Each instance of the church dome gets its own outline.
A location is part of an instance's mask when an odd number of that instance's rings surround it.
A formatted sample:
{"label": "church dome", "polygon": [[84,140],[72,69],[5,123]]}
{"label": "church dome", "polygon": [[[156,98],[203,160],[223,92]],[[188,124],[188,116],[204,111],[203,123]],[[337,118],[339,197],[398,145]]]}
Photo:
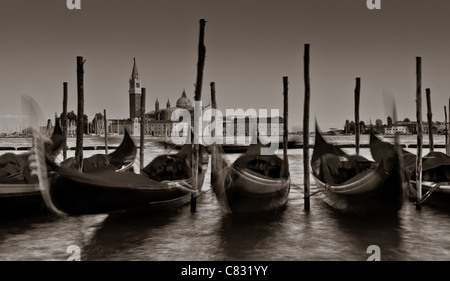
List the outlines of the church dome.
{"label": "church dome", "polygon": [[182,96],[178,99],[176,103],[176,107],[181,108],[187,109],[188,108],[192,107],[191,99],[187,98],[185,91],[183,90]]}

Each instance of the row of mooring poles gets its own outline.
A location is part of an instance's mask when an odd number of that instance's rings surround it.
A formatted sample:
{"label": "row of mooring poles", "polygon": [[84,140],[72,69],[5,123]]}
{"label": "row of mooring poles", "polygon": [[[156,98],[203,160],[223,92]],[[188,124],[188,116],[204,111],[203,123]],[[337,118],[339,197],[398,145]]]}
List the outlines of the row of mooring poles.
{"label": "row of mooring poles", "polygon": [[[309,63],[310,57],[309,52],[310,48],[309,44],[305,44],[304,55],[304,105],[303,128],[303,144],[304,186],[304,210],[310,210],[309,148],[309,119],[310,97],[310,80]],[[84,119],[84,62],[83,57],[77,56],[77,95],[78,99],[77,108],[78,108],[75,158],[77,169],[82,170],[83,164],[83,136],[85,124]],[[206,20],[200,19],[200,29],[198,57],[197,72],[197,80],[195,86],[195,100],[197,108],[201,105],[201,96],[206,49],[204,43],[204,31]],[[192,161],[193,187],[198,188],[199,147],[200,127],[200,120],[194,119],[194,138],[192,142]],[[67,156],[67,82],[63,82],[63,113],[61,121],[63,132],[63,156],[65,160]],[[144,164],[144,159],[145,111],[145,103],[146,89],[142,88],[141,104],[140,143],[140,164],[142,168]],[[284,93],[284,116],[283,151],[284,159],[287,159],[288,127],[287,129],[288,110],[287,93],[288,77],[283,77]],[[104,114],[105,146],[105,151],[108,155],[107,130],[106,108]],[[213,81],[211,84],[212,107],[217,108],[215,97],[215,85]],[[196,212],[196,193],[191,194],[191,212]],[[359,105],[359,78],[357,78],[357,85],[355,89],[355,103]],[[356,121],[359,118],[357,106],[355,110]],[[359,127],[356,132],[359,134]],[[357,144],[359,143],[357,138]]]}
{"label": "row of mooring poles", "polygon": [[[304,55],[304,105],[303,128],[303,151],[304,181],[304,209],[309,211],[310,207],[309,146],[309,121],[310,89],[309,54],[310,48],[309,44],[305,44]],[[419,210],[422,198],[422,151],[423,145],[422,112],[422,84],[421,57],[416,57],[416,101],[417,135],[416,176],[417,202],[416,206]],[[83,137],[85,125],[84,114],[84,65],[85,61],[82,56],[77,56],[77,114],[76,146],[75,155],[76,167],[79,171],[83,169]],[[204,43],[204,31],[206,20],[200,19],[200,29],[197,71],[197,78],[195,86],[195,94],[196,110],[201,110],[201,96],[206,49]],[[192,163],[193,187],[198,188],[199,147],[200,139],[200,118],[194,120],[194,138],[192,142]],[[67,97],[68,93],[67,82],[63,82],[63,112],[61,120],[61,124],[63,133],[63,158],[67,159],[67,131],[68,127],[67,114]],[[356,154],[359,155],[359,136],[360,132],[359,119],[360,87],[360,78],[357,76],[355,90],[355,124]],[[144,160],[145,110],[145,88],[143,88],[141,97],[140,152],[140,162],[142,168],[144,164]],[[426,90],[429,143],[430,151],[434,151],[434,146],[432,126],[431,91],[428,87]],[[283,147],[287,148],[287,120],[288,116],[287,103],[287,92],[288,78],[283,76],[284,94],[284,120]],[[446,154],[449,154],[449,144],[450,142],[448,137],[449,127],[447,120],[447,110],[444,105],[446,134],[445,133]],[[107,129],[106,108],[104,114],[105,151],[108,155]],[[216,109],[215,92],[215,85],[212,81],[211,86],[212,107]],[[194,192],[191,197],[191,211],[196,212],[196,195]],[[287,159],[287,153],[285,148],[283,152],[285,159]],[[449,100],[449,111],[450,109],[450,98]]]}
{"label": "row of mooring poles", "polygon": [[[76,168],[81,171],[82,170],[83,148],[83,137],[85,124],[84,115],[84,65],[85,61],[82,56],[78,56],[77,59],[77,113],[76,146],[75,156],[76,164]],[[68,121],[67,115],[68,95],[68,82],[63,82],[63,110],[60,122],[62,129],[63,155],[63,160],[67,160],[67,149]],[[105,153],[108,154],[108,143],[107,139],[108,135],[108,130],[106,113],[106,109],[104,109],[104,131]]]}
{"label": "row of mooring poles", "polygon": [[[304,209],[309,211],[310,207],[309,146],[309,119],[310,97],[310,74],[309,69],[310,53],[310,48],[309,44],[305,44],[304,55],[304,105],[303,128],[303,141],[304,189]],[[75,158],[77,169],[82,170],[83,148],[84,112],[84,83],[83,78],[85,61],[80,55],[77,59],[77,79],[78,111]],[[206,21],[203,18],[200,22],[200,30],[197,71],[197,82],[195,85],[195,100],[197,108],[201,105],[201,96],[206,49],[204,43],[204,30]],[[198,188],[199,147],[200,133],[199,128],[200,120],[194,119],[194,138],[192,142],[192,161],[193,187]],[[145,103],[146,89],[142,88],[140,115],[140,167],[144,166],[144,151],[145,147],[144,143],[145,127]],[[287,162],[287,152],[288,134],[287,121],[288,117],[287,100],[288,100],[287,93],[288,77],[283,77],[284,97],[284,115],[283,152],[284,158]],[[67,153],[67,82],[63,82],[63,113],[62,117],[63,137],[63,156],[66,160]],[[356,153],[359,154],[359,105],[360,77],[356,78],[355,97],[355,115],[356,125],[355,129],[356,137]],[[105,144],[105,151],[108,155],[106,109],[104,112]],[[211,84],[212,108],[216,109],[215,90],[215,85],[213,81]],[[196,212],[196,193],[191,194],[191,212]]]}
{"label": "row of mooring poles", "polygon": [[[422,76],[421,69],[421,57],[416,57],[416,80],[417,78],[416,87],[417,118],[417,147],[416,170],[416,190],[417,194],[416,203],[416,207],[419,211],[421,207],[420,203],[422,199],[422,158],[423,134],[422,130],[421,95],[421,80]],[[432,125],[432,115],[431,96],[431,92],[430,88],[426,88],[427,114],[428,128],[429,142],[429,146],[430,152],[434,152],[434,145]],[[449,155],[450,154],[449,147],[449,125],[447,119],[447,109],[444,105],[445,127],[445,144],[446,154]],[[450,110],[450,98],[449,100],[449,112]]]}
{"label": "row of mooring poles", "polygon": [[[84,65],[85,61],[82,56],[77,56],[77,121],[76,138],[75,161],[76,168],[80,171],[83,169],[83,137],[85,124],[84,119]],[[195,102],[196,110],[201,110],[201,95],[203,79],[203,72],[206,54],[206,49],[204,43],[204,38],[205,20],[201,18],[200,23],[199,50],[198,51],[197,78],[195,88]],[[199,147],[200,125],[200,117],[194,121],[194,139],[192,142],[192,161],[193,187],[198,188]],[[142,168],[144,164],[144,155],[145,147],[144,143],[145,127],[145,103],[146,89],[142,88],[140,115],[140,167]],[[63,112],[61,121],[63,133],[63,153],[64,161],[67,157],[67,97],[68,93],[67,86],[67,82],[63,82]],[[106,110],[104,110],[105,144],[105,151],[108,155],[107,134],[107,129]],[[196,207],[196,195],[194,192],[191,197],[191,211],[195,213]],[[195,115],[199,117],[199,114]]]}

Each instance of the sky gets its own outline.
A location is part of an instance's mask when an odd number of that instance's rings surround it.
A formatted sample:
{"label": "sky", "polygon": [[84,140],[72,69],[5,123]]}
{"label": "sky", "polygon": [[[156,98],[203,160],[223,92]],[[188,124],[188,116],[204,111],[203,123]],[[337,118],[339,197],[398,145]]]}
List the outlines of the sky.
{"label": "sky", "polygon": [[310,131],[314,130],[315,117],[322,130],[344,127],[345,120],[355,120],[354,90],[357,76],[361,79],[360,105],[360,120],[369,123],[379,119],[387,124],[387,116],[393,116],[391,101],[395,100],[398,119],[416,120],[416,57],[420,57],[422,62],[422,119],[426,121],[426,106],[425,89],[430,88],[433,116],[433,120],[444,121],[444,106],[448,109],[450,94],[450,21],[448,15],[450,4],[449,0],[380,0],[381,9],[369,9],[365,0],[99,0],[80,0],[81,9],[68,9],[66,0],[2,0],[0,12],[0,132],[8,127],[14,128],[22,115],[21,95],[31,95],[41,107],[46,119],[62,113],[63,83],[68,82],[68,109],[77,112],[76,57],[81,56],[86,60],[84,67],[84,111],[90,120],[105,110],[108,118],[129,118],[128,82],[135,57],[142,84],[146,89],[146,111],[152,111],[157,97],[162,107],[169,100],[173,106],[185,88],[188,97],[193,101],[197,72],[199,29],[199,19],[206,19],[205,34],[206,56],[202,89],[202,100],[205,105],[210,103],[210,82],[215,83],[218,108],[224,112],[228,109],[283,109],[283,77],[288,77],[288,125],[291,131],[303,128],[305,90],[303,57],[306,43],[310,45]]}

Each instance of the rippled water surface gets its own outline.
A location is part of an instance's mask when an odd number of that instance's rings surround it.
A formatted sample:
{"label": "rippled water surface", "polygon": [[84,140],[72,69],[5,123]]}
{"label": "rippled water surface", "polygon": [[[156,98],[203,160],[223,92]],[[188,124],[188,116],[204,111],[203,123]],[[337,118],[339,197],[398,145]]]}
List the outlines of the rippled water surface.
{"label": "rippled water surface", "polygon": [[[418,211],[413,203],[407,201],[396,216],[359,218],[340,214],[324,205],[318,195],[312,196],[310,211],[304,211],[303,188],[303,149],[291,149],[289,155],[292,186],[286,207],[275,214],[234,217],[225,214],[221,211],[214,195],[210,190],[209,172],[203,187],[204,194],[198,199],[196,212],[191,214],[189,204],[175,211],[153,214],[126,213],[111,215],[97,215],[62,217],[49,214],[0,221],[0,260],[67,260],[72,255],[66,251],[70,245],[78,246],[81,252],[81,260],[168,261],[209,261],[213,260],[266,261],[284,261],[347,260],[354,261],[367,260],[372,253],[367,253],[369,245],[379,246],[382,260],[420,260],[433,261],[450,260],[450,212],[425,205]],[[163,146],[146,142],[145,162],[166,151]],[[361,154],[370,158],[370,153],[367,148],[361,148]],[[228,160],[233,161],[239,154],[227,154]],[[84,151],[86,156],[103,151]],[[342,141],[337,137],[333,137],[336,142]],[[316,191],[313,184],[312,192]],[[350,152],[355,149],[345,149]]]}

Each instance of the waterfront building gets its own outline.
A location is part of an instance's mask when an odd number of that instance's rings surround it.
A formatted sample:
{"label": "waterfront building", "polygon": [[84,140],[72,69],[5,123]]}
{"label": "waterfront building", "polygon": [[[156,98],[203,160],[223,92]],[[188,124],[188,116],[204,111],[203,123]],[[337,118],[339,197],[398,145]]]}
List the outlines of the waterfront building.
{"label": "waterfront building", "polygon": [[[154,109],[145,113],[145,123],[144,134],[149,136],[170,137],[174,128],[181,120],[176,118],[172,121],[172,116],[177,109],[183,109],[189,111],[191,124],[192,127],[194,120],[194,106],[192,101],[188,97],[184,88],[181,95],[176,101],[175,106],[171,106],[170,100],[168,99],[164,108],[160,107],[159,98],[155,99]],[[132,136],[140,136],[140,128],[142,85],[137,66],[136,59],[133,59],[133,65],[129,82],[129,88],[128,92],[129,98],[129,118],[122,119],[116,118],[109,118],[107,124],[107,130],[108,134],[123,134],[126,127]],[[235,136],[244,132],[245,136],[251,136],[251,125],[256,124],[258,131],[270,136],[272,132],[282,136],[283,128],[283,118],[278,116],[274,119],[278,122],[272,123],[272,118],[262,119],[258,119],[256,123],[252,123],[249,116],[223,116],[222,122],[223,126],[223,134],[231,133]],[[211,134],[205,129],[211,120],[203,120],[203,133],[208,136]],[[189,131],[189,123],[183,123],[183,131]],[[210,105],[201,106],[203,113]]]}

